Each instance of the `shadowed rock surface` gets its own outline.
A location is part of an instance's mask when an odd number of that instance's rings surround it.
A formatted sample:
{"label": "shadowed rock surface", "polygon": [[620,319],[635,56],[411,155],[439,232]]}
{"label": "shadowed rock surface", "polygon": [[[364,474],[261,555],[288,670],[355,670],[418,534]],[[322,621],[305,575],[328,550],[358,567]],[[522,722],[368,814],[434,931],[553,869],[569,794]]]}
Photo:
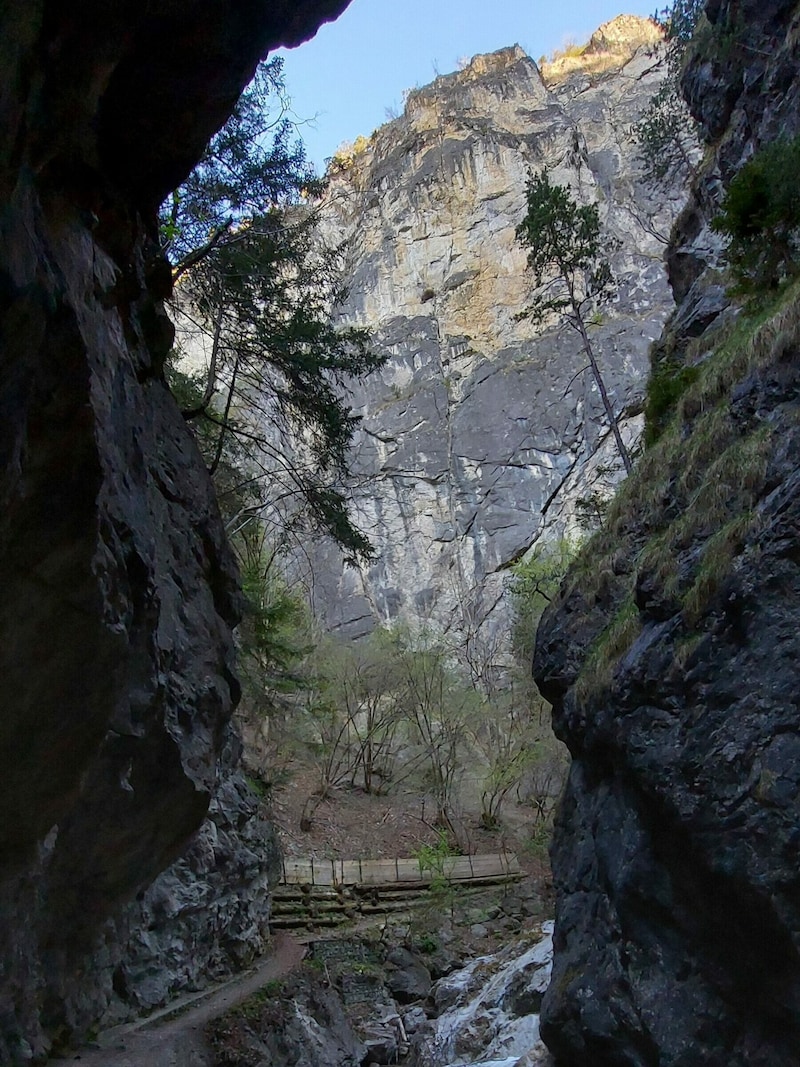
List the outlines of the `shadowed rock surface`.
{"label": "shadowed rock surface", "polygon": [[180,0],[158,5],[97,0],[78,5],[10,0],[0,9],[0,198],[0,586],[0,674],[3,679],[0,857],[0,1061],[22,1063],[95,1020],[109,994],[98,974],[109,969],[95,940],[104,921],[178,855],[202,821],[218,781],[217,761],[239,691],[233,673],[231,629],[240,614],[236,573],[201,459],[161,376],[173,331],[161,304],[172,282],[155,244],[155,210],[165,194],[185,177],[269,47],[300,41],[346,5],[340,0],[219,5],[205,0]]}
{"label": "shadowed rock surface", "polygon": [[712,3],[684,78],[690,104],[714,146],[700,171],[691,201],[677,228],[669,260],[679,306],[668,336],[676,352],[698,362],[698,385],[687,391],[673,423],[635,469],[604,531],[577,563],[540,627],[534,671],[541,690],[553,702],[555,726],[574,758],[551,852],[558,895],[553,978],[542,1007],[542,1035],[560,1062],[607,1067],[789,1067],[796,1064],[800,1042],[800,880],[796,860],[800,820],[798,693],[800,685],[800,472],[800,315],[796,290],[763,325],[740,320],[726,347],[706,328],[727,303],[715,263],[716,240],[707,230],[725,182],[760,143],[798,133],[796,4]]}
{"label": "shadowed rock surface", "polygon": [[110,978],[113,996],[102,1018],[103,1025],[145,1013],[165,1004],[185,989],[194,990],[247,966],[269,945],[270,889],[281,877],[280,850],[273,825],[267,819],[264,801],[254,794],[244,775],[238,769],[242,746],[234,735],[221,754],[220,781],[210,804],[208,816],[184,853],[124,910],[113,933],[124,947],[115,957]]}

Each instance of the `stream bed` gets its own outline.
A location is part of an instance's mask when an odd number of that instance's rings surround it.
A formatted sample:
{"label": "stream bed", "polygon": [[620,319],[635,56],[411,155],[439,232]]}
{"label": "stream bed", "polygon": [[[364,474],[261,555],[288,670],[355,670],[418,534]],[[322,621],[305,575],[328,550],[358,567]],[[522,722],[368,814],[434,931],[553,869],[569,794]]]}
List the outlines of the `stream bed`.
{"label": "stream bed", "polygon": [[541,938],[531,937],[511,943],[495,954],[479,957],[435,983],[428,998],[429,1008],[436,1012],[416,1030],[411,1040],[410,1062],[416,1067],[451,1067],[456,1064],[477,1067],[525,1067],[552,1062],[539,1036],[539,1007],[550,978],[552,962],[552,921],[541,925]]}

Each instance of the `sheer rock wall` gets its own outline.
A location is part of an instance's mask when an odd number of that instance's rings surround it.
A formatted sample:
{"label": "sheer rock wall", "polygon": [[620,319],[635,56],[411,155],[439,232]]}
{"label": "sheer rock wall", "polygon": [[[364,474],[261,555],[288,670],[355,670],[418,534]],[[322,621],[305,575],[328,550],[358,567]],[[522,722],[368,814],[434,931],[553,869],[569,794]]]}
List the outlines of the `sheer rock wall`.
{"label": "sheer rock wall", "polygon": [[657,30],[648,20],[621,17],[598,32],[585,56],[570,69],[545,68],[545,77],[518,46],[475,58],[465,69],[409,94],[404,113],[334,163],[327,211],[333,233],[351,241],[350,293],[342,316],[373,329],[377,346],[390,355],[386,366],[356,391],[356,406],[363,419],[354,467],[364,483],[357,514],[380,556],[372,568],[344,568],[333,551],[325,567],[315,555],[314,592],[330,627],[354,636],[397,618],[422,625],[430,623],[486,648],[504,640],[509,620],[503,596],[505,569],[538,541],[574,532],[576,501],[616,480],[619,463],[579,341],[571,330],[546,332],[517,317],[532,296],[525,252],[514,236],[524,211],[528,170],[545,169],[555,183],[568,184],[582,201],[599,203],[605,234],[622,242],[610,255],[620,294],[589,330],[628,442],[638,435],[648,348],[673,305],[663,265],[663,240],[685,199],[685,189],[657,190],[644,180],[631,128],[665,75]]}
{"label": "sheer rock wall", "polygon": [[[727,370],[712,404],[703,412],[687,396],[676,436],[655,446],[626,485],[628,505],[592,550],[590,569],[580,562],[540,627],[534,671],[541,689],[554,704],[554,723],[574,758],[551,852],[558,896],[553,979],[542,1008],[542,1034],[561,1064],[591,1063],[597,1067],[791,1067],[800,1049],[800,882],[796,860],[800,805],[797,695],[800,688],[800,511],[798,507],[800,390],[800,317],[795,300]],[[670,248],[670,268],[678,304],[669,343],[704,360],[719,358],[709,324],[727,303],[708,226],[726,181],[761,143],[800,132],[798,10],[794,3],[711,3],[684,77],[688,99],[713,149],[709,151]],[[715,492],[724,509],[697,522],[694,502],[680,503],[687,471],[693,479],[694,501]],[[715,462],[730,445],[741,458],[750,447],[759,462],[734,464],[726,482]],[[723,544],[730,556],[714,569],[714,547]],[[708,483],[695,458],[706,448]],[[683,594],[703,582],[693,607]],[[673,546],[666,557],[653,539]]]}
{"label": "sheer rock wall", "polygon": [[73,5],[39,0],[8,0],[0,9],[0,383],[0,672],[3,682],[0,746],[4,769],[0,792],[0,1062],[23,1062],[95,1021],[110,995],[111,968],[99,945],[112,938],[106,922],[181,851],[202,822],[218,782],[218,755],[228,740],[229,718],[237,697],[231,631],[239,615],[237,577],[203,465],[160,373],[173,333],[162,305],[171,277],[155,246],[155,210],[165,194],[187,175],[211,133],[224,121],[262,53],[278,43],[297,43],[345,6],[343,0],[218,5],[207,0],[178,0],[158,5],[102,0]]}

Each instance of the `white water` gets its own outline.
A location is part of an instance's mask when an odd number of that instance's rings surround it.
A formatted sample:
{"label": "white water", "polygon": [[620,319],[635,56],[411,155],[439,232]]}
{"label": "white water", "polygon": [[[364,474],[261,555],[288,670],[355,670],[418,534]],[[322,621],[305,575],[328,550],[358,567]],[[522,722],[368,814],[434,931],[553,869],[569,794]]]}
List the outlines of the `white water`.
{"label": "white water", "polygon": [[550,1062],[539,1035],[539,1017],[534,1012],[519,1014],[520,1005],[538,1003],[549,982],[552,962],[552,923],[544,923],[541,940],[534,944],[517,942],[493,956],[481,957],[436,984],[434,995],[441,1014],[421,1032],[416,1060],[420,1067],[530,1067]]}

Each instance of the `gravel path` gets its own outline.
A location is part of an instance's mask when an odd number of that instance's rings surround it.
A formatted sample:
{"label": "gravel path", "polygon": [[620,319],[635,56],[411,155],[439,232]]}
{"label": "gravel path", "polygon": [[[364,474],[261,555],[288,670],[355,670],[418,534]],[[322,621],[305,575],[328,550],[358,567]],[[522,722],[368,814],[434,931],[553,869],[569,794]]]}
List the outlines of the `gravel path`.
{"label": "gravel path", "polygon": [[273,939],[273,954],[249,970],[211,989],[175,1000],[165,1009],[137,1022],[122,1025],[101,1033],[93,1044],[52,1063],[80,1063],[82,1067],[213,1067],[213,1058],[205,1038],[205,1027],[210,1020],[230,1009],[272,980],[285,976],[297,967],[305,955],[305,945],[287,933],[282,932]]}

